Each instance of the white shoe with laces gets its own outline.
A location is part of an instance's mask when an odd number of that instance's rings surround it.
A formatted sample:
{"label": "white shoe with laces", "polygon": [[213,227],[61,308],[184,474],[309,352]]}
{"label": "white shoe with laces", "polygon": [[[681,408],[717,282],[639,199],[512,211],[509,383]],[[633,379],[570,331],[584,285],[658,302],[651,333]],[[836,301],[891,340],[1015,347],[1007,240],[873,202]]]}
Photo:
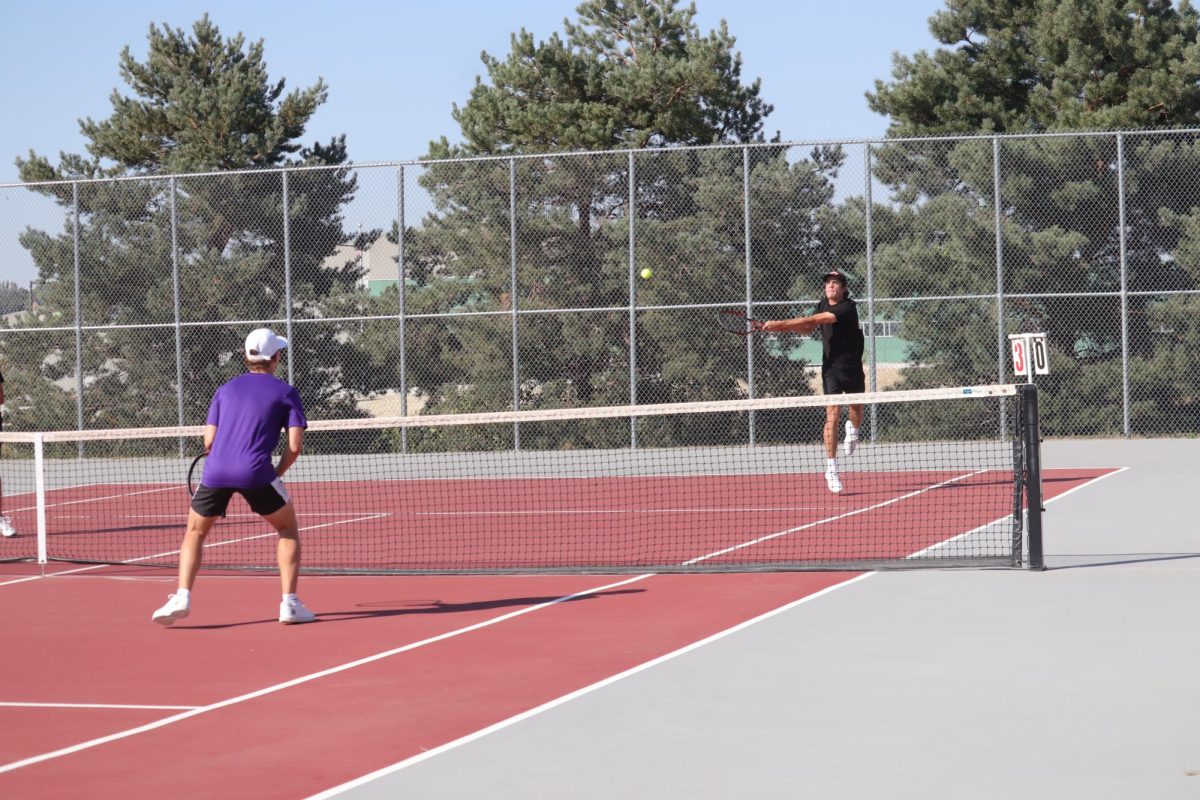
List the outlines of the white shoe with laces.
{"label": "white shoe with laces", "polygon": [[190,605],[189,598],[176,594],[170,594],[166,604],[154,612],[151,620],[163,626],[168,626],[180,619],[186,618],[190,612]]}
{"label": "white shoe with laces", "polygon": [[16,531],[10,519],[7,515],[0,515],[0,536],[7,537],[12,537],[16,535]]}
{"label": "white shoe with laces", "polygon": [[836,494],[842,492],[843,488],[838,472],[833,469],[828,469],[825,473],[825,478],[829,491]]}
{"label": "white shoe with laces", "polygon": [[292,624],[312,622],[316,620],[316,615],[310,610],[298,599],[288,601],[284,601],[280,603],[279,622],[286,624]]}
{"label": "white shoe with laces", "polygon": [[845,424],[846,435],[844,443],[844,451],[847,456],[852,455],[855,451],[857,447],[859,439],[859,430],[853,426],[848,419]]}

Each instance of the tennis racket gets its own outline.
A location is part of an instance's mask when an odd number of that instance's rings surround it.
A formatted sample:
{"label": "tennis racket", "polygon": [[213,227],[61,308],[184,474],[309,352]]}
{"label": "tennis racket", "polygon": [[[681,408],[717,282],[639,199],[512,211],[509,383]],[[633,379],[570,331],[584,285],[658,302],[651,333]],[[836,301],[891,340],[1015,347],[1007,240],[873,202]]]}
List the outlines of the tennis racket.
{"label": "tennis racket", "polygon": [[726,310],[718,313],[718,324],[725,330],[734,334],[744,336],[762,332],[764,323],[761,321],[748,316],[743,312],[736,310]]}
{"label": "tennis racket", "polygon": [[203,471],[202,465],[206,454],[202,452],[193,459],[189,467],[187,474],[187,485],[189,496],[194,496],[200,485],[200,481]]}

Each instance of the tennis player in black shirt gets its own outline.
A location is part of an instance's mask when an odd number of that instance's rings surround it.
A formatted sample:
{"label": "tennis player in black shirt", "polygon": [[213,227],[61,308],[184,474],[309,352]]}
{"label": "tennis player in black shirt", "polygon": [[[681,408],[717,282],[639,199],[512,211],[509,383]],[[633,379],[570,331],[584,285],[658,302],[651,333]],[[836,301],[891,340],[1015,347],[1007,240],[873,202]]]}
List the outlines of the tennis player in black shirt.
{"label": "tennis player in black shirt", "polygon": [[[822,275],[824,294],[811,315],[794,319],[766,321],[762,330],[775,333],[789,332],[805,335],[820,328],[823,344],[822,379],[824,394],[861,393],[865,392],[865,375],[863,367],[864,338],[859,323],[856,304],[849,296],[845,274],[835,270]],[[826,406],[826,422],[824,428],[824,442],[827,459],[825,478],[830,492],[840,493],[842,489],[837,459],[838,427],[841,405]],[[849,405],[844,450],[848,457],[856,450],[863,413],[862,404]]]}

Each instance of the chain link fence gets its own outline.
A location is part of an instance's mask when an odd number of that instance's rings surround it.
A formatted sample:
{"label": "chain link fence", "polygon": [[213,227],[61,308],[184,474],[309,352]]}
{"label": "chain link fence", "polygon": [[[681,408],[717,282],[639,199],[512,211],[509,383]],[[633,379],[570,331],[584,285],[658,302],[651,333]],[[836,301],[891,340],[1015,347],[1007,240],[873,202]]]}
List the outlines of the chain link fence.
{"label": "chain link fence", "polygon": [[[25,308],[8,312],[0,329],[0,364],[8,400],[5,430],[58,430],[199,424],[215,387],[241,371],[241,343],[250,328],[269,324],[291,339],[285,370],[313,419],[659,403],[817,392],[820,341],[793,337],[740,339],[719,331],[714,312],[731,306],[765,319],[807,314],[820,296],[819,275],[833,268],[847,271],[866,334],[868,388],[886,390],[1011,381],[1007,334],[1046,331],[1052,372],[1041,378],[1043,431],[1050,436],[1181,436],[1200,430],[1200,131],[1178,131],[801,143],[470,159],[1,186],[0,269],[5,275],[36,274]],[[664,419],[647,431],[632,422],[623,443],[683,435]],[[522,430],[516,426],[460,447],[522,447]],[[573,447],[620,445],[583,428],[571,434]],[[799,431],[736,432],[736,436],[796,436]],[[418,438],[404,447],[441,446]]]}

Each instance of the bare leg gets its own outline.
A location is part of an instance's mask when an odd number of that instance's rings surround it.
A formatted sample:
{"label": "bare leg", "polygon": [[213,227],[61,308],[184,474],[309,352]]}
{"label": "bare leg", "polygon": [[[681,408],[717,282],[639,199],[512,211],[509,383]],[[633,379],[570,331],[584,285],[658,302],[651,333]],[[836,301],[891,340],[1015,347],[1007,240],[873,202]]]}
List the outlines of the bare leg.
{"label": "bare leg", "polygon": [[864,409],[863,405],[859,404],[857,405],[852,405],[848,407],[848,417],[854,428],[860,428],[861,426],[864,414]]}
{"label": "bare leg", "polygon": [[837,453],[838,431],[838,424],[840,416],[840,406],[826,406],[827,416],[823,433],[823,437],[826,455],[830,459],[835,458]]}
{"label": "bare leg", "polygon": [[264,518],[278,533],[277,556],[283,594],[294,594],[297,588],[301,554],[298,525],[294,507],[290,502],[282,508]]}
{"label": "bare leg", "polygon": [[179,588],[191,590],[201,564],[203,556],[203,543],[216,521],[218,517],[204,517],[193,510],[189,509],[187,528],[180,552],[179,563]]}

